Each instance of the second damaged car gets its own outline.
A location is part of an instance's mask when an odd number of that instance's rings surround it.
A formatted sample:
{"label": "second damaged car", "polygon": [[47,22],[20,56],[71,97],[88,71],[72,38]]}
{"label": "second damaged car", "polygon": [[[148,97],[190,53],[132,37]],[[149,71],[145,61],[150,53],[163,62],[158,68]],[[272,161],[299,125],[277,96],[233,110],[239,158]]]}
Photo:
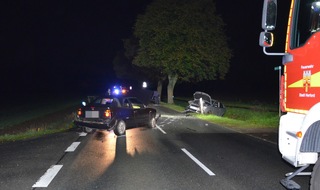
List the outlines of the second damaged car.
{"label": "second damaged car", "polygon": [[74,121],[75,125],[82,127],[88,132],[92,131],[92,129],[100,129],[109,131],[113,130],[117,136],[126,135],[126,129],[130,127],[134,127],[146,125],[152,128],[156,127],[156,110],[148,107],[135,97],[117,96],[103,96],[97,98],[88,104],[84,103],[84,105],[77,110],[76,117]]}
{"label": "second damaged car", "polygon": [[206,93],[197,91],[197,92],[194,93],[194,100],[192,100],[188,101],[189,105],[186,107],[185,112],[191,112],[207,114],[213,114],[218,116],[222,116],[225,114],[226,110],[225,106],[220,102],[216,100],[213,99],[212,100],[210,95]]}

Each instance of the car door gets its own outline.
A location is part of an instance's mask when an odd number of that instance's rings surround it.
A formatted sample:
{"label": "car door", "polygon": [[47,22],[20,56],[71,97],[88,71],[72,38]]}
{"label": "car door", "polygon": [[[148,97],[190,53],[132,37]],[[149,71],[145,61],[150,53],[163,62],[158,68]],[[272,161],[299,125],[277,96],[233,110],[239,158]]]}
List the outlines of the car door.
{"label": "car door", "polygon": [[128,98],[132,107],[134,113],[134,117],[137,125],[139,125],[144,124],[148,122],[149,118],[148,110],[147,110],[145,105],[140,101],[136,98]]}
{"label": "car door", "polygon": [[137,124],[135,116],[136,115],[131,103],[130,102],[127,98],[124,98],[122,102],[122,105],[120,111],[119,111],[121,116],[125,121],[127,125],[128,126],[136,126]]}

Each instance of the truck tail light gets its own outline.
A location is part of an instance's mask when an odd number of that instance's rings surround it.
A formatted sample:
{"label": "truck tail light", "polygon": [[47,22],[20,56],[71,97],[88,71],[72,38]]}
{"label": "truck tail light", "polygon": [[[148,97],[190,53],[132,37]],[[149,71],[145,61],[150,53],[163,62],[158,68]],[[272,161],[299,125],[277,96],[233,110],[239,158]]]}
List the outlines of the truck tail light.
{"label": "truck tail light", "polygon": [[82,115],[82,109],[80,107],[77,112],[78,117],[79,116]]}
{"label": "truck tail light", "polygon": [[110,118],[111,118],[111,112],[108,108],[106,111],[105,109],[104,115],[105,117]]}

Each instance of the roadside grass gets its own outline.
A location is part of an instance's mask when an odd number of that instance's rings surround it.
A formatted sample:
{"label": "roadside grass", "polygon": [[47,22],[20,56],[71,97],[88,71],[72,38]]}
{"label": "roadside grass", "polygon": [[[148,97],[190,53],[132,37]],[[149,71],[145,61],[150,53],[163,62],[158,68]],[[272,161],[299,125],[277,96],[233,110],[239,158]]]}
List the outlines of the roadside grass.
{"label": "roadside grass", "polygon": [[29,139],[39,137],[44,135],[51,134],[68,130],[74,127],[73,125],[74,113],[65,110],[71,110],[76,109],[77,105],[80,105],[81,98],[66,95],[60,96],[49,95],[38,97],[26,96],[20,97],[11,97],[0,107],[0,143]]}
{"label": "roadside grass", "polygon": [[245,109],[237,108],[227,108],[227,110],[226,114],[222,117],[217,116],[213,115],[208,115],[196,114],[196,117],[206,120],[213,123],[219,124],[230,127],[243,128],[272,128],[276,129],[278,126],[279,122],[279,118],[277,114],[277,113],[266,111],[254,111]]}
{"label": "roadside grass", "polygon": [[[206,115],[202,114],[192,113],[192,115],[196,117],[213,123],[229,127],[238,128],[264,128],[277,129],[279,124],[279,117],[277,105],[255,101],[249,102],[239,102],[241,101],[233,102],[229,101],[227,102],[223,102],[226,107],[226,111],[225,116],[221,117],[214,115]],[[186,100],[180,98],[175,100],[175,104],[162,103],[162,105],[171,109],[175,110],[182,113],[188,104]]]}
{"label": "roadside grass", "polygon": [[0,135],[0,143],[8,142],[12,142],[22,140],[30,139],[39,137],[50,134],[66,131],[74,127],[74,125],[72,121],[74,117],[74,113],[67,115],[63,118],[55,122],[43,123],[35,123],[30,126],[24,131],[11,134],[8,134]]}
{"label": "roadside grass", "polygon": [[60,128],[56,129],[52,129],[40,128],[36,130],[32,129],[28,130],[28,131],[16,134],[6,134],[2,136],[0,136],[0,143],[7,142],[12,142],[22,140],[30,139],[43,136],[46,135],[61,132],[68,130],[66,129]]}
{"label": "roadside grass", "polygon": [[51,101],[49,101],[46,99],[38,99],[30,101],[22,101],[18,104],[9,104],[5,105],[0,108],[0,130],[3,129],[9,128],[14,125],[36,118],[65,109],[66,108],[79,104],[80,101],[76,99],[67,99],[67,100],[59,98],[47,98]]}

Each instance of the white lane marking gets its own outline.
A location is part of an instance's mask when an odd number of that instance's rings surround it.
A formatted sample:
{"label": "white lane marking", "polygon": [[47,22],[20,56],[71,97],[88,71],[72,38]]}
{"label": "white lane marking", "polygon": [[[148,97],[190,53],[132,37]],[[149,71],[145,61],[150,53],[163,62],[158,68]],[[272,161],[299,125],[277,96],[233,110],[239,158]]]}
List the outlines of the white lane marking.
{"label": "white lane marking", "polygon": [[74,152],[76,148],[77,148],[80,143],[81,142],[74,142],[64,151],[67,152]]}
{"label": "white lane marking", "polygon": [[188,118],[193,119],[195,119],[195,117],[188,117],[185,115],[161,115],[161,118],[167,118],[165,119],[172,118],[170,119],[174,118],[173,119],[185,118],[190,119]]}
{"label": "white lane marking", "polygon": [[156,124],[156,128],[160,130],[163,134],[167,134],[162,128],[157,125]]}
{"label": "white lane marking", "polygon": [[81,132],[80,134],[79,132],[79,136],[86,136],[88,134],[84,132]]}
{"label": "white lane marking", "polygon": [[38,181],[32,186],[33,188],[38,187],[48,187],[48,186],[51,182],[53,179],[57,174],[59,172],[63,165],[52,165],[46,172],[42,177],[40,177]]}
{"label": "white lane marking", "polygon": [[180,149],[186,154],[196,163],[205,171],[211,176],[215,176],[215,174],[203,164],[189,152],[184,148]]}

